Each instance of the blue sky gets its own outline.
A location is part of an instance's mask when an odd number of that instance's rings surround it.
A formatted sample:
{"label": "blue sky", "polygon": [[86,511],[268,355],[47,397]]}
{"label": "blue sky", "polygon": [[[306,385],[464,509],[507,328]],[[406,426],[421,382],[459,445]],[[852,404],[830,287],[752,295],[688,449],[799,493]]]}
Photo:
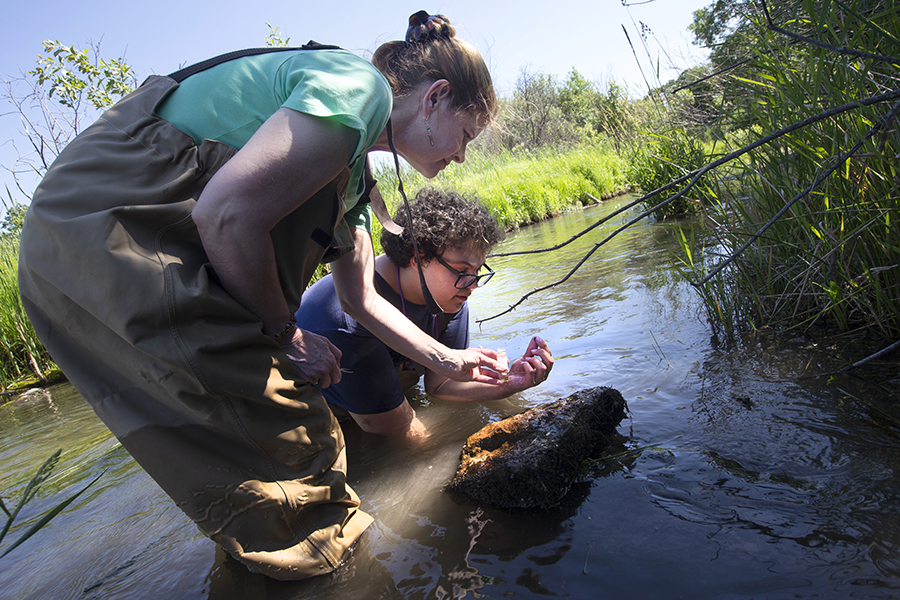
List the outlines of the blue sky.
{"label": "blue sky", "polygon": [[[296,46],[310,39],[338,45],[368,58],[381,42],[403,37],[408,16],[420,8],[447,15],[458,28],[458,36],[472,43],[486,58],[501,96],[510,93],[522,68],[556,75],[562,80],[574,67],[589,80],[604,83],[613,80],[628,87],[637,96],[647,87],[621,27],[627,28],[648,78],[654,78],[658,60],[662,82],[678,74],[670,65],[683,69],[703,59],[703,53],[691,44],[686,29],[694,11],[713,0],[650,0],[624,7],[621,0],[558,0],[540,3],[461,0],[425,4],[387,0],[379,3],[348,0],[335,2],[264,0],[237,2],[233,0],[159,0],[148,4],[86,0],[43,0],[39,2],[13,2],[4,7],[5,34],[0,39],[0,73],[9,78],[34,67],[43,39],[52,39],[85,48],[88,40],[101,43],[101,54],[106,57],[122,57],[135,68],[139,81],[153,73],[163,74],[214,55],[240,48],[262,46],[271,23]],[[0,109],[0,164],[8,165],[16,156],[7,140],[16,135],[19,120],[4,105]],[[644,49],[638,32],[641,22],[651,29]],[[13,188],[9,174],[0,171],[0,195],[5,184]]]}

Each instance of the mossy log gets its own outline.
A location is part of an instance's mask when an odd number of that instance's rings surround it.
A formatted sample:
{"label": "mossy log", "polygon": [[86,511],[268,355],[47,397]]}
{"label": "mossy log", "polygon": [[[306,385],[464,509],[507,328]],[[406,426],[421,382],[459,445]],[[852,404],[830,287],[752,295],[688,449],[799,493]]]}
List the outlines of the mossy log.
{"label": "mossy log", "polygon": [[617,390],[607,387],[597,387],[578,391],[551,404],[539,406],[486,426],[468,438],[462,451],[461,462],[456,474],[444,489],[463,493],[475,499],[502,508],[548,508],[559,503],[580,474],[582,462],[602,451],[626,413],[626,402]]}

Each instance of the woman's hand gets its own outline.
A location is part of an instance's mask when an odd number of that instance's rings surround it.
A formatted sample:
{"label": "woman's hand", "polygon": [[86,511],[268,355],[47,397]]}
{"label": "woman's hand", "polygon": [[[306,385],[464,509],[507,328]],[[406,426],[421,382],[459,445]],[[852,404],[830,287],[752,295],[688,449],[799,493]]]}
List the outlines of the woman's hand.
{"label": "woman's hand", "polygon": [[278,342],[289,358],[299,370],[303,379],[320,387],[325,388],[334,383],[338,383],[341,379],[340,363],[341,351],[326,338],[317,334],[294,327],[292,335],[286,335]]}
{"label": "woman's hand", "polygon": [[509,378],[507,385],[511,388],[511,393],[521,391],[538,385],[547,379],[553,366],[554,360],[547,344],[539,337],[535,336],[531,340],[523,356],[512,363],[509,372]]}
{"label": "woman's hand", "polygon": [[539,337],[533,337],[523,356],[515,360],[508,370],[504,368],[499,373],[495,369],[506,364],[505,354],[497,361],[498,351],[483,349],[468,349],[480,357],[493,359],[497,366],[480,365],[477,369],[480,373],[467,380],[452,380],[445,374],[429,370],[425,376],[425,385],[427,393],[443,400],[460,401],[501,399],[538,385],[547,379],[553,366],[554,360],[546,342]]}
{"label": "woman's hand", "polygon": [[455,381],[465,382],[469,381],[493,384],[499,384],[506,380],[509,367],[506,357],[500,358],[496,350],[479,348],[469,348],[462,350],[451,350],[452,354],[441,361],[441,369],[435,368],[431,370],[442,376]]}

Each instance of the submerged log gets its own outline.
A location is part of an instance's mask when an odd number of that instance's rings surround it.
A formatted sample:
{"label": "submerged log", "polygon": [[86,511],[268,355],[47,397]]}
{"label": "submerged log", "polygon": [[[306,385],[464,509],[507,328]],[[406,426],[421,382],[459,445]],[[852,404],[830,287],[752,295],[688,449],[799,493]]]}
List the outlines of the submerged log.
{"label": "submerged log", "polygon": [[533,408],[503,420],[489,424],[468,438],[462,452],[461,461],[456,474],[445,489],[466,494],[475,499],[503,508],[547,508],[558,504],[578,477],[583,460],[597,454],[605,448],[610,437],[625,415],[626,403],[619,391],[608,387],[597,387],[576,392],[551,404]]}

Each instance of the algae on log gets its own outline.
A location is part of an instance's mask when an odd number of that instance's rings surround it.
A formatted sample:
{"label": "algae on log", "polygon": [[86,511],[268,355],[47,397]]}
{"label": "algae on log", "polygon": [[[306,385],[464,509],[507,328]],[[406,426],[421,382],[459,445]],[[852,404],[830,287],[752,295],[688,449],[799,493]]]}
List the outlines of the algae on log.
{"label": "algae on log", "polygon": [[444,489],[466,494],[473,498],[501,508],[547,508],[558,504],[579,476],[582,462],[603,450],[626,412],[626,402],[617,390],[607,387],[598,387],[579,391],[554,403],[533,408],[503,420],[489,424],[468,438],[462,452],[461,462],[456,474]]}

